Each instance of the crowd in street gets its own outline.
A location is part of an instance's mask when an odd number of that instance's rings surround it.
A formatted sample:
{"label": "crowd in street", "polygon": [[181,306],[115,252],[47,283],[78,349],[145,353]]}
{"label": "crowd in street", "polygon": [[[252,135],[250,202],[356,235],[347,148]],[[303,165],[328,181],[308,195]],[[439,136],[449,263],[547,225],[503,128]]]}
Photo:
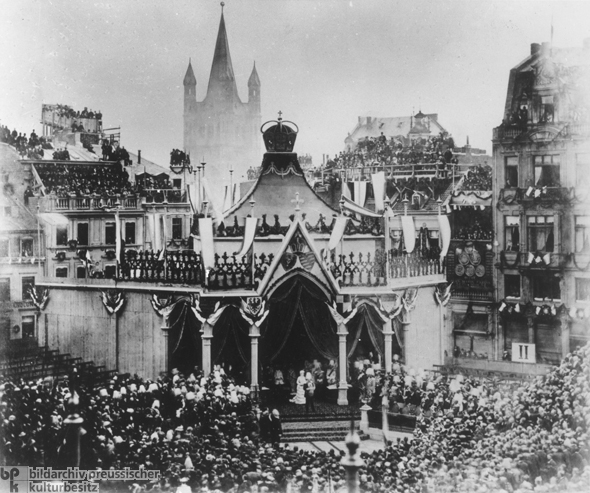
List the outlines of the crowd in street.
{"label": "crowd in street", "polygon": [[[76,384],[75,374],[66,381],[41,380],[34,382],[5,383],[0,386],[1,452],[7,465],[62,465],[70,456],[64,418],[77,411],[83,417],[82,468],[142,468],[162,471],[161,480],[127,485],[135,491],[175,491],[182,484],[193,491],[245,492],[260,491],[331,491],[344,483],[344,470],[338,452],[310,452],[276,444],[281,436],[259,421],[248,387],[238,386],[221,370],[214,371],[207,379],[197,372],[186,377],[177,372],[152,380],[119,375],[104,388],[88,389]],[[528,383],[509,386],[470,378],[433,376],[407,369],[396,360],[392,373],[376,383],[375,394],[392,408],[401,402],[421,408],[413,438],[385,444],[382,450],[362,454],[365,465],[360,471],[361,490],[371,492],[499,492],[503,493],[546,492],[584,492],[590,487],[590,444],[587,430],[590,423],[590,344],[569,354],[558,368]],[[101,492],[121,488],[121,483],[101,484]],[[80,405],[74,406],[72,397],[78,396]]]}

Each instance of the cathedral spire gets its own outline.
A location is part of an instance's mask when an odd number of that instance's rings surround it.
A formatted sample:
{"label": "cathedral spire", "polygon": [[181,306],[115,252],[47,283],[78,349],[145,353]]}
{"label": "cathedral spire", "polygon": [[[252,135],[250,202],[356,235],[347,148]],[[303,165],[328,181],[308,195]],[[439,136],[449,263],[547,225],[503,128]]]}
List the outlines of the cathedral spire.
{"label": "cathedral spire", "polygon": [[197,84],[197,81],[195,76],[193,70],[190,58],[189,57],[189,62],[187,70],[183,81],[183,85],[186,86],[193,86]]}
{"label": "cathedral spire", "polygon": [[229,45],[226,30],[223,11],[224,3],[221,1],[222,10],[217,39],[214,54],[211,70],[208,88],[208,95],[212,92],[221,89],[222,94],[226,97],[229,95],[234,95],[237,97],[237,90],[233,68],[229,49]]}
{"label": "cathedral spire", "polygon": [[260,80],[256,69],[256,65],[254,61],[254,65],[250,76],[248,82],[248,87],[255,86],[260,86]]}

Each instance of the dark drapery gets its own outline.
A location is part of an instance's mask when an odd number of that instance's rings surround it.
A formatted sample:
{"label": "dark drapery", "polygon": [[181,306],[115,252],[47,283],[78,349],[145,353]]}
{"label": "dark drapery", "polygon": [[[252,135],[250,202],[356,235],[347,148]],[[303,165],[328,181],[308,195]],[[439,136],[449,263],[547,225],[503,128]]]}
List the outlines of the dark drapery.
{"label": "dark drapery", "polygon": [[184,372],[192,372],[195,366],[200,366],[202,353],[201,334],[201,325],[191,309],[188,301],[178,301],[170,313],[169,321],[170,333],[169,340],[170,356],[169,360],[172,368],[177,368]]}
{"label": "dark drapery", "polygon": [[383,360],[384,354],[384,345],[383,326],[384,322],[378,313],[376,308],[369,304],[363,304],[358,309],[356,314],[353,318],[347,325],[348,332],[347,341],[347,352],[348,358],[352,357],[363,334],[363,330],[366,331],[373,346],[377,351]]}
{"label": "dark drapery", "polygon": [[238,307],[231,305],[226,308],[220,316],[213,329],[213,337],[211,345],[212,357],[213,364],[224,363],[231,364],[234,366],[238,364],[249,364],[250,360],[250,348],[249,325],[247,321],[243,318]]}
{"label": "dark drapery", "polygon": [[262,328],[260,341],[261,353],[261,360],[268,364],[274,361],[281,353],[285,347],[297,318],[300,318],[306,334],[314,348],[321,356],[328,360],[337,359],[338,351],[338,337],[336,333],[336,326],[326,304],[328,300],[323,291],[312,281],[302,276],[295,276],[282,284],[273,294],[269,300],[269,314]]}

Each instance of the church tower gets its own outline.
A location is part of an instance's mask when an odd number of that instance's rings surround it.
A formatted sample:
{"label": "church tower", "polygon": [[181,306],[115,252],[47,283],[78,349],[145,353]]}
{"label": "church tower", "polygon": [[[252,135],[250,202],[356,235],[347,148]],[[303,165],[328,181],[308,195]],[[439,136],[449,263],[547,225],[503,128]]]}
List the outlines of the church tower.
{"label": "church tower", "polygon": [[248,102],[241,102],[232,63],[222,3],[222,9],[207,90],[203,100],[197,102],[196,93],[197,82],[190,61],[184,80],[184,150],[190,153],[193,163],[203,159],[206,163],[206,175],[208,182],[219,189],[220,185],[229,184],[230,176],[229,169],[233,170],[233,183],[246,180],[248,168],[260,166],[261,157],[259,131],[261,120],[260,80],[255,64],[248,81]]}

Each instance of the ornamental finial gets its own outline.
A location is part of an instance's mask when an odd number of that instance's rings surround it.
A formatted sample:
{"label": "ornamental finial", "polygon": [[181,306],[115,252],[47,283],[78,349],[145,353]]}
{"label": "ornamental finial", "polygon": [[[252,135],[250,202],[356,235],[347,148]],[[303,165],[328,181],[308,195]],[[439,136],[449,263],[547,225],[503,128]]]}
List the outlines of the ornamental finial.
{"label": "ornamental finial", "polygon": [[225,7],[225,2],[221,1],[223,2],[220,2],[221,8],[222,8],[222,12],[223,14],[224,5]]}

